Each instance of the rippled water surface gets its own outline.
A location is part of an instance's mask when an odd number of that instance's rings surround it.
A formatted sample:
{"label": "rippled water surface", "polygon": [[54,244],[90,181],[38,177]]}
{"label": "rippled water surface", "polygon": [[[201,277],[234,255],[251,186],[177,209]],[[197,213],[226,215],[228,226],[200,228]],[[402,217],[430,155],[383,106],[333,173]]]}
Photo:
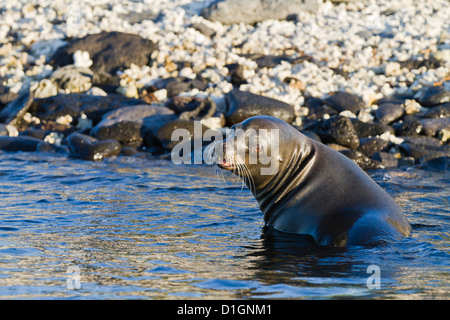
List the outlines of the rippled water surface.
{"label": "rippled water surface", "polygon": [[[122,157],[102,162],[89,162],[42,154],[3,154],[0,159],[0,298],[75,299],[111,299],[134,298],[168,299],[305,298],[386,298],[390,299],[411,298],[443,299],[450,297],[450,189],[449,171],[397,170],[373,173],[373,178],[391,194],[405,211],[414,231],[411,237],[384,247],[335,249],[297,246],[284,243],[266,243],[262,237],[262,215],[254,198],[238,181],[227,175],[223,178],[214,168],[200,165],[176,166],[169,161]],[[367,285],[370,265],[379,267],[380,289],[370,289]]]}

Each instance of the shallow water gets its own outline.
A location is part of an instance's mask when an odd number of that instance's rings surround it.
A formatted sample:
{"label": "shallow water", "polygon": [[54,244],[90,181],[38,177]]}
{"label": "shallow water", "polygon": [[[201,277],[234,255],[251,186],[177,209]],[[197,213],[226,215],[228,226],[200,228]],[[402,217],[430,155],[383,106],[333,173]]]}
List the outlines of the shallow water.
{"label": "shallow water", "polygon": [[[300,247],[283,243],[267,243],[261,238],[263,224],[262,215],[252,195],[234,178],[217,172],[214,168],[200,165],[176,166],[169,161],[122,157],[99,162],[90,162],[37,153],[2,153],[0,159],[0,299],[121,299],[125,298],[178,299],[251,299],[278,298],[313,299],[334,298],[441,299],[450,298],[450,176],[448,171],[425,171],[417,169],[381,171],[372,173],[374,179],[392,195],[404,210],[414,229],[412,236],[386,246],[371,248],[354,247],[343,249]],[[368,287],[367,282],[370,275],[369,285],[380,283],[380,289]],[[379,270],[371,275],[369,265]],[[370,280],[378,275],[379,282]]]}

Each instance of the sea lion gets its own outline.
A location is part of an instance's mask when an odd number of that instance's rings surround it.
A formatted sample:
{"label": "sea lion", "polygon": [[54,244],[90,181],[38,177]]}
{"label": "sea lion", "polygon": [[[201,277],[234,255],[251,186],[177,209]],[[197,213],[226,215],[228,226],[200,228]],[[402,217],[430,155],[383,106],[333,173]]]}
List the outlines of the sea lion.
{"label": "sea lion", "polygon": [[213,146],[213,156],[218,166],[222,169],[230,171],[242,178],[257,200],[263,213],[266,228],[285,233],[307,235],[311,236],[318,245],[339,246],[366,245],[389,238],[409,235],[411,228],[404,214],[392,198],[357,165],[345,156],[323,144],[307,137],[283,120],[269,116],[255,116],[233,126],[232,134],[224,140],[215,142]]}

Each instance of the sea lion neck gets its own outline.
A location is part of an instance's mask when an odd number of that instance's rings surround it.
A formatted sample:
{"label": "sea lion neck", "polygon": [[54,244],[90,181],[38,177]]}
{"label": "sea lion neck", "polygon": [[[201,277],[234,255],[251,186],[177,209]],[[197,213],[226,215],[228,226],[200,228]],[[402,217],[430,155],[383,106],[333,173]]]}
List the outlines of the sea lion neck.
{"label": "sea lion neck", "polygon": [[269,222],[275,217],[277,212],[282,211],[284,205],[294,193],[298,192],[299,188],[303,187],[305,181],[311,172],[311,168],[314,162],[314,156],[316,152],[315,145],[308,143],[297,143],[294,147],[289,149],[291,153],[283,154],[284,158],[277,173],[263,186],[256,186],[254,195],[259,204],[264,216],[264,221]]}

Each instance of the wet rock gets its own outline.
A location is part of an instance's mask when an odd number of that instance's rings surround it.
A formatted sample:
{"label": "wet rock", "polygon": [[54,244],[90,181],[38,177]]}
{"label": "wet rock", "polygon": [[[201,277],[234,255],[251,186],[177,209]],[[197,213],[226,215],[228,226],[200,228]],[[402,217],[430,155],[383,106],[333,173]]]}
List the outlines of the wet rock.
{"label": "wet rock", "polygon": [[381,162],[371,159],[360,152],[356,150],[342,150],[340,152],[355,162],[359,166],[364,170],[378,169],[383,168]]}
{"label": "wet rock", "polygon": [[427,59],[422,59],[420,60],[416,58],[412,58],[407,60],[401,61],[399,61],[400,67],[402,68],[406,68],[409,70],[418,69],[424,66],[428,69],[435,69],[440,67],[442,63],[443,62],[433,57],[431,57]]}
{"label": "wet rock", "polygon": [[16,99],[12,101],[4,108],[0,112],[0,121],[6,124],[10,124],[15,125],[20,122],[24,115],[27,113],[31,106],[33,101],[33,96],[31,92],[26,92]]}
{"label": "wet rock", "polygon": [[57,70],[51,75],[50,80],[54,82],[59,88],[63,90],[67,93],[75,93],[84,92],[88,90],[92,87],[92,82],[93,72],[89,68],[85,68],[77,67],[73,65],[68,65]]}
{"label": "wet rock", "polygon": [[305,128],[314,132],[319,135],[322,141],[326,143],[335,143],[352,149],[356,149],[359,145],[359,139],[350,119],[346,117],[342,116],[336,116],[326,120],[319,120]]}
{"label": "wet rock", "polygon": [[76,125],[79,117],[84,114],[92,121],[94,126],[101,121],[103,115],[113,110],[126,106],[141,104],[142,102],[136,99],[128,98],[117,94],[113,94],[106,96],[95,96],[86,94],[74,93],[72,94],[62,94],[42,99],[35,99],[29,109],[32,114],[41,119],[49,120],[53,121],[63,116],[70,115],[75,121],[74,125]]}
{"label": "wet rock", "polygon": [[319,1],[309,0],[288,0],[284,1],[270,0],[248,0],[244,2],[237,0],[225,0],[223,1],[215,2],[200,13],[205,18],[212,21],[218,21],[224,24],[232,24],[239,23],[252,24],[269,19],[275,19],[282,20],[291,18],[292,16],[296,16],[301,10],[317,11],[319,5]]}
{"label": "wet rock", "polygon": [[329,97],[324,100],[325,104],[339,112],[346,110],[350,111],[356,115],[361,109],[365,108],[365,104],[362,99],[350,93],[342,91],[338,91],[333,94]]}
{"label": "wet rock", "polygon": [[443,146],[441,141],[435,138],[428,137],[424,136],[418,136],[416,137],[401,137],[405,141],[399,145],[400,149],[408,156],[413,157],[416,161],[416,163],[419,163],[421,159],[427,158],[428,159],[440,157],[444,155],[449,156],[450,154],[450,146]]}
{"label": "wet rock", "polygon": [[421,123],[423,127],[423,131],[427,136],[431,137],[435,136],[442,130],[450,130],[450,118],[436,118],[432,119],[424,119],[420,120]]}
{"label": "wet rock", "polygon": [[190,91],[193,89],[197,89],[203,92],[207,87],[207,83],[202,80],[198,79],[193,79],[185,77],[172,77],[164,79],[157,81],[153,86],[157,89],[155,90],[166,89],[167,91],[167,96],[172,97],[180,94],[181,93]]}
{"label": "wet rock", "polygon": [[215,31],[204,24],[202,23],[193,23],[189,26],[192,28],[193,28],[198,31],[204,35],[208,37],[212,37],[215,35]]}
{"label": "wet rock", "polygon": [[380,105],[379,106],[377,110],[376,109],[375,115],[379,122],[386,124],[388,124],[396,120],[402,116],[404,112],[402,105],[390,103],[384,103]]}
{"label": "wet rock", "polygon": [[[166,150],[170,150],[176,145],[182,141],[175,139],[182,139],[177,136],[174,137],[175,140],[172,140],[172,135],[174,131],[180,129],[189,131],[191,141],[194,141],[195,137],[201,139],[205,131],[209,129],[209,128],[201,124],[195,122],[191,120],[182,120],[178,119],[167,123],[158,130],[156,134],[157,137],[161,142],[163,146]],[[204,143],[208,144],[211,142],[206,142]]]}
{"label": "wet rock", "polygon": [[98,87],[106,92],[106,93],[111,94],[115,94],[117,90],[120,86],[120,77],[115,75],[112,75],[108,73],[100,71],[96,71],[92,77],[92,85]]}
{"label": "wet rock", "polygon": [[357,134],[360,138],[373,137],[378,136],[376,135],[381,135],[386,132],[391,132],[389,133],[395,134],[395,130],[390,126],[385,124],[379,123],[367,122],[363,122],[358,119],[352,119],[352,121],[353,127]]}
{"label": "wet rock", "polygon": [[89,136],[75,132],[67,137],[67,143],[71,156],[77,158],[85,160],[101,160],[105,158],[120,154],[121,149],[121,145],[117,140],[111,139],[99,141]]}
{"label": "wet rock", "polygon": [[360,139],[360,143],[358,148],[356,149],[361,152],[365,155],[369,157],[371,157],[376,153],[381,151],[388,147],[389,143],[389,142],[380,138],[379,138],[373,137],[375,138],[364,138]]}
{"label": "wet rock", "polygon": [[165,107],[150,105],[137,105],[135,106],[129,106],[114,110],[105,115],[102,121],[95,126],[91,131],[91,135],[100,140],[114,139],[124,144],[128,144],[134,146],[140,146],[149,132],[155,132],[166,123],[175,119],[176,115],[173,111]]}
{"label": "wet rock", "polygon": [[423,91],[419,97],[419,101],[422,106],[427,107],[432,107],[441,104],[445,103],[450,102],[450,91],[446,90],[443,86],[431,86],[433,87],[429,87]]}
{"label": "wet rock", "polygon": [[254,94],[250,92],[246,92],[235,89],[225,95],[228,111],[226,115],[226,120],[229,125],[239,123],[250,117],[258,115],[270,115],[281,119],[291,124],[295,118],[295,113],[293,107],[288,104],[278,100]]}
{"label": "wet rock", "polygon": [[14,100],[18,98],[20,96],[16,93],[11,91],[9,87],[2,85],[0,80],[0,110],[4,107],[9,103]]}
{"label": "wet rock", "polygon": [[216,104],[212,99],[208,98],[204,99],[196,97],[183,97],[177,96],[172,98],[167,102],[166,106],[180,115],[179,118],[182,120],[199,120],[211,117],[215,114],[216,110]]}
{"label": "wet rock", "polygon": [[420,161],[420,168],[426,169],[437,170],[447,170],[450,166],[449,156],[443,155],[442,156],[428,157],[427,156],[423,157]]}
{"label": "wet rock", "polygon": [[381,152],[376,152],[370,157],[374,160],[380,162],[383,167],[386,168],[393,168],[398,167],[398,159],[396,159],[394,155],[387,152]]}
{"label": "wet rock", "polygon": [[166,106],[178,114],[185,112],[193,111],[199,107],[203,101],[203,99],[196,97],[192,97],[174,96],[167,101]]}
{"label": "wet rock", "polygon": [[44,141],[39,139],[31,137],[23,136],[12,137],[6,136],[0,136],[0,150],[14,152],[22,151],[29,152],[35,152],[39,144]]}
{"label": "wet rock", "polygon": [[274,55],[264,55],[260,57],[253,60],[257,63],[258,68],[272,68],[278,65],[283,61],[290,61],[290,57],[289,57],[285,55],[278,56]]}
{"label": "wet rock", "polygon": [[37,129],[28,129],[19,133],[20,136],[25,136],[32,137],[37,139],[44,140],[44,139],[50,132],[49,130]]}
{"label": "wet rock", "polygon": [[424,116],[426,118],[443,118],[450,117],[450,102],[449,102],[434,107],[429,109]]}
{"label": "wet rock", "polygon": [[395,135],[398,136],[410,136],[419,135],[422,131],[423,128],[420,120],[416,118],[411,118],[407,119],[406,116],[403,121],[393,124],[393,128],[395,129]]}
{"label": "wet rock", "polygon": [[225,66],[229,70],[228,75],[229,78],[231,83],[236,86],[247,83],[243,73],[245,68],[241,65],[237,63],[232,63],[234,64],[229,64]]}
{"label": "wet rock", "polygon": [[305,105],[309,110],[308,114],[306,117],[307,120],[316,120],[321,119],[326,115],[332,116],[337,115],[337,111],[325,105],[323,101],[321,99],[317,98],[310,98],[305,101]]}
{"label": "wet rock", "polygon": [[137,66],[149,65],[151,61],[151,55],[153,51],[157,50],[157,46],[152,41],[143,38],[138,35],[119,32],[102,32],[97,34],[89,34],[84,37],[73,39],[64,46],[60,47],[51,58],[50,64],[60,67],[74,63],[73,59],[73,55],[77,50],[88,51],[93,63],[91,69],[95,72],[100,71],[112,74],[114,75],[118,70],[123,70],[129,68],[133,62]]}
{"label": "wet rock", "polygon": [[37,146],[36,151],[39,152],[43,153],[62,154],[67,154],[68,152],[65,146],[59,146],[54,144],[43,142],[42,142]]}

